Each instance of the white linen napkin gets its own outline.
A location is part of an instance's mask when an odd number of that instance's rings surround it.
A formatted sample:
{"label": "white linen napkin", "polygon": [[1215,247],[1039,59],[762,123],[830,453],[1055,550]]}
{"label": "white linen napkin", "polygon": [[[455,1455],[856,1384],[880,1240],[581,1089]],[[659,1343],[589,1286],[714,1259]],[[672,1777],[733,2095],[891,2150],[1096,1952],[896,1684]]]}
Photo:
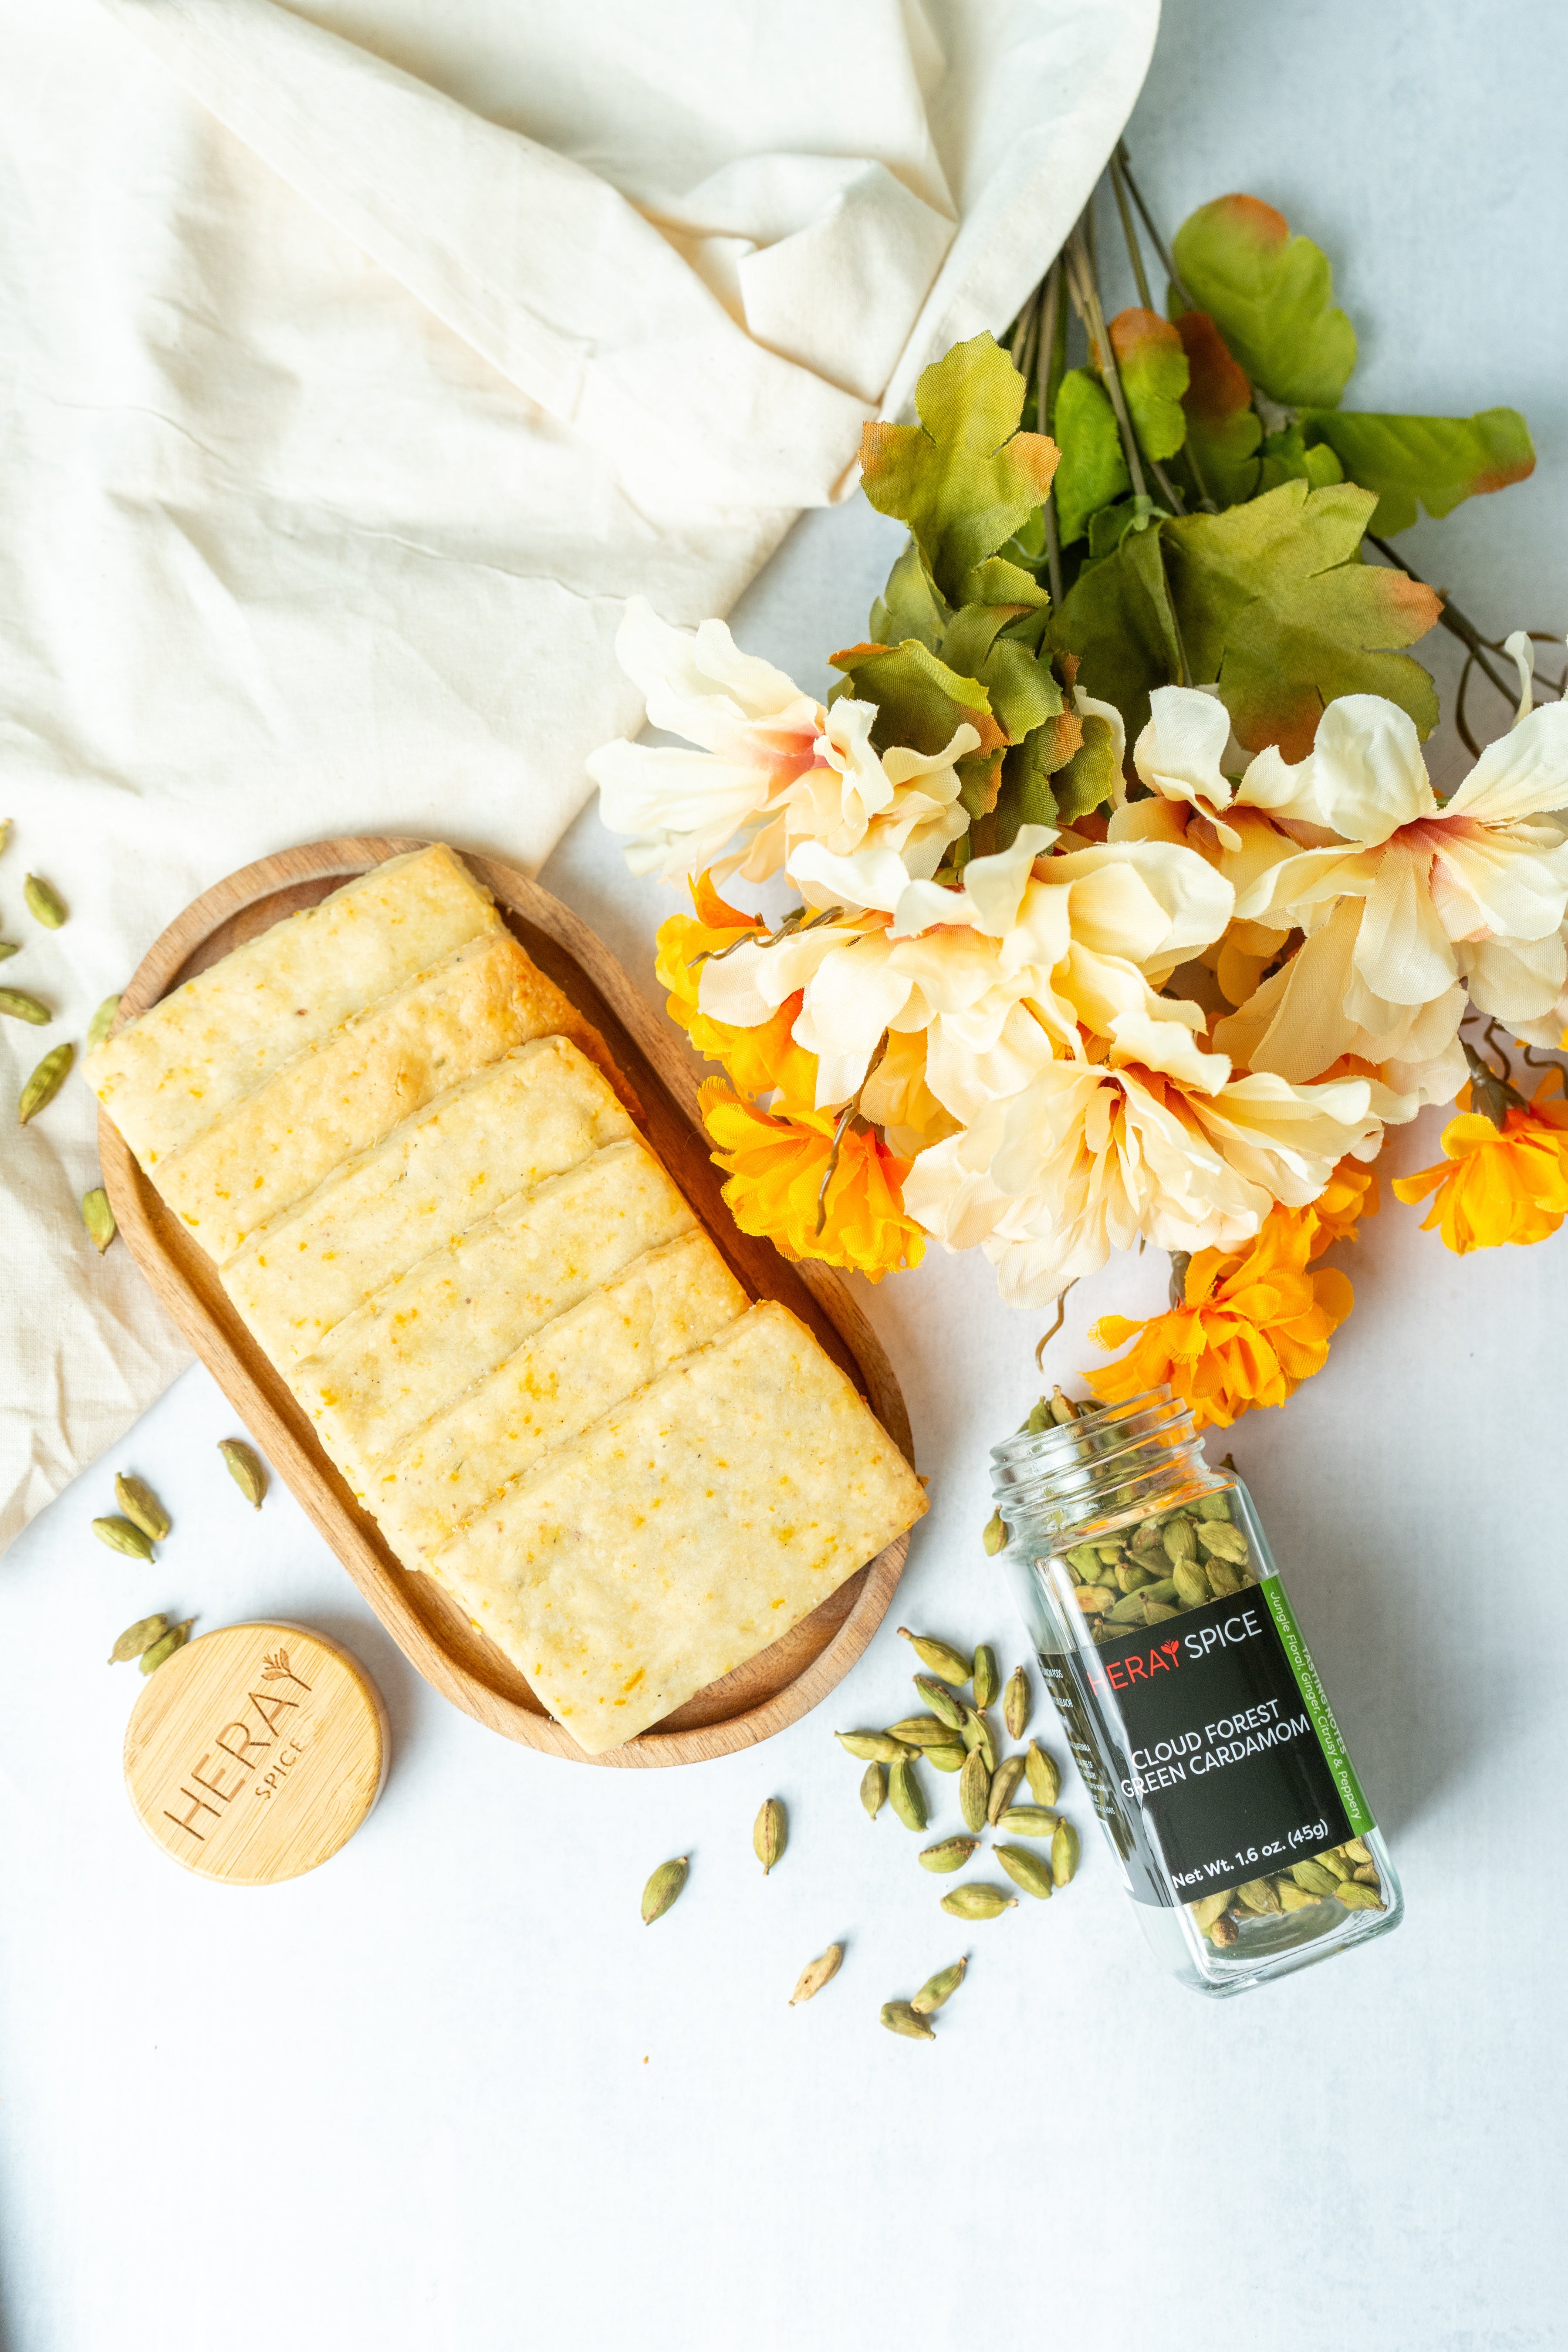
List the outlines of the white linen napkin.
{"label": "white linen napkin", "polygon": [[[678,623],[726,610],[801,509],[847,490],[863,419],[905,407],[919,369],[956,338],[1006,322],[1073,221],[1133,102],[1152,47],[1158,0],[801,0],[784,10],[736,9],[732,0],[0,0],[0,301],[11,375],[0,414],[0,810],[16,826],[0,867],[0,937],[23,943],[2,974],[55,1009],[48,1029],[0,1021],[0,1095],[11,1103],[38,1055],[84,1024],[180,908],[223,874],[290,842],[364,830],[436,835],[539,866],[586,797],[585,752],[642,715],[612,651],[624,598],[636,591]],[[0,1546],[142,1411],[187,1359],[121,1244],[96,1258],[77,1206],[97,1177],[93,1103],[79,1077],[25,1130],[0,1112]],[[42,930],[21,908],[25,872],[47,876],[71,910],[63,930]]]}

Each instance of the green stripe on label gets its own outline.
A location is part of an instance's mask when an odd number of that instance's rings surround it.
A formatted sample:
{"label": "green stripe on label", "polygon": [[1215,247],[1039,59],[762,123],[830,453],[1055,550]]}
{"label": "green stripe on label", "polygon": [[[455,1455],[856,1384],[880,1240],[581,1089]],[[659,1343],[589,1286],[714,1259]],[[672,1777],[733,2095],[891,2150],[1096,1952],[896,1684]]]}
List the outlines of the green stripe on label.
{"label": "green stripe on label", "polygon": [[1268,1576],[1260,1585],[1354,1834],[1363,1835],[1375,1826],[1317,1670],[1279,1576]]}

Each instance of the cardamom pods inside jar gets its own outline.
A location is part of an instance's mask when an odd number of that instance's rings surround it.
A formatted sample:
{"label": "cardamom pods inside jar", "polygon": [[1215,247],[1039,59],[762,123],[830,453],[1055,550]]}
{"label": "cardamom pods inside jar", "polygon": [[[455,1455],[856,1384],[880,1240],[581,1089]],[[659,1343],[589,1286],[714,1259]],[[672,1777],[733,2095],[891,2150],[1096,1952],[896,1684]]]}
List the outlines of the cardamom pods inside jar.
{"label": "cardamom pods inside jar", "polygon": [[1237,1992],[1388,1931],[1403,1916],[1399,1886],[1246,1487],[1232,1471],[1209,1465],[1189,1410],[1164,1387],[1104,1408],[1077,1407],[1058,1395],[992,1454],[994,1492],[1005,1540],[1000,1555],[1079,1768],[1156,1955],[1185,1982],[1212,1996]]}

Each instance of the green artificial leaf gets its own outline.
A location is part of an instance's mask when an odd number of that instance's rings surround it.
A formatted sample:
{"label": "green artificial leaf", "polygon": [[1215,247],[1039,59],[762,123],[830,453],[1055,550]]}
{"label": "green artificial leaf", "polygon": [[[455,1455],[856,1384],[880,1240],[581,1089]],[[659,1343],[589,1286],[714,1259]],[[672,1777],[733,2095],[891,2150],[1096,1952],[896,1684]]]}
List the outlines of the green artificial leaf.
{"label": "green artificial leaf", "polygon": [[1115,554],[1083,569],[1052,623],[1052,645],[1079,656],[1078,681],[1089,695],[1115,705],[1121,711],[1131,744],[1149,718],[1151,688],[1181,680],[1182,666],[1173,614],[1161,556],[1162,533],[1173,528],[1170,524],[1126,534]]}
{"label": "green artificial leaf", "polygon": [[1043,612],[973,604],[959,610],[941,647],[944,662],[952,668],[973,675],[986,689],[989,704],[1010,742],[1016,743],[1062,709],[1061,690],[1047,662],[1037,659],[1037,649],[1045,626]]}
{"label": "green artificial leaf", "polygon": [[1044,611],[1049,604],[1048,593],[1041,586],[1034,572],[999,556],[991,556],[973,569],[963,584],[962,604],[976,603],[987,605],[1011,604]]}
{"label": "green artificial leaf", "polygon": [[959,725],[967,722],[980,732],[982,751],[998,748],[1004,740],[991,710],[986,690],[978,679],[957,675],[918,640],[910,639],[897,645],[864,644],[831,655],[830,663],[846,674],[858,696],[879,706],[871,739],[879,751],[900,743],[931,757],[946,749]]}
{"label": "green artificial leaf", "polygon": [[1371,529],[1385,537],[1415,522],[1418,499],[1432,517],[1441,519],[1469,496],[1494,491],[1524,478],[1532,472],[1536,457],[1526,422],[1517,410],[1500,406],[1466,418],[1411,416],[1308,409],[1300,420],[1308,441],[1329,446],[1350,478],[1380,496]]}
{"label": "green artificial leaf", "polygon": [[1043,500],[1058,462],[1056,447],[1047,436],[1017,431],[1025,397],[1024,380],[991,335],[984,333],[956,346],[921,375],[915,391],[919,427],[869,422],[863,429],[861,457],[865,491],[873,507],[908,524],[937,586],[952,601],[958,601],[961,584],[975,566],[1003,545]]}
{"label": "green artificial leaf", "polygon": [[1084,737],[1079,749],[1052,780],[1060,823],[1071,824],[1110,801],[1121,779],[1111,723],[1092,713],[1080,720]]}
{"label": "green artificial leaf", "polygon": [[1185,439],[1186,419],[1182,402],[1189,383],[1189,362],[1176,327],[1150,310],[1133,307],[1121,311],[1110,322],[1110,333],[1126,404],[1141,449],[1152,461],[1162,462],[1174,456]]}
{"label": "green artificial leaf", "polygon": [[1267,492],[1291,479],[1305,481],[1310,488],[1321,488],[1344,479],[1344,472],[1334,451],[1325,441],[1309,445],[1301,424],[1296,422],[1263,439],[1258,489]]}
{"label": "green artificial leaf", "polygon": [[1091,515],[1124,496],[1131,486],[1112,404],[1097,377],[1088,370],[1072,370],[1063,377],[1056,404],[1054,425],[1062,457],[1054,484],[1059,545],[1069,547],[1086,533]]}
{"label": "green artificial leaf", "polygon": [[1156,506],[1147,495],[1139,495],[1102,509],[1090,518],[1089,555],[1090,562],[1114,552],[1128,530],[1147,529],[1152,521],[1166,518],[1167,509]]}
{"label": "green artificial leaf", "polygon": [[1336,407],[1356,360],[1356,334],[1345,312],[1332,306],[1331,268],[1325,254],[1307,237],[1290,235],[1288,223],[1274,207],[1246,194],[1227,194],[1200,208],[1182,226],[1173,244],[1176,268],[1195,307],[1211,314],[1229,350],[1251,381],[1275,401],[1289,406]]}
{"label": "green artificial leaf", "polygon": [[1262,433],[1247,376],[1229,352],[1212,318],[1203,310],[1184,311],[1174,322],[1189,363],[1190,380],[1183,402],[1187,422],[1186,454],[1201,492],[1223,508],[1249,499],[1258,488],[1258,446]]}
{"label": "green artificial leaf", "polygon": [[1045,559],[1047,549],[1044,506],[1036,508],[1004,545],[1002,552],[1005,557],[1011,551],[1012,558],[1018,562],[1037,565]]}
{"label": "green artificial leaf", "polygon": [[1067,768],[1083,740],[1084,722],[1068,707],[1063,695],[1060,711],[1005,753],[1001,784],[984,846],[998,851],[1010,847],[1023,824],[1057,824],[1060,822],[1054,780]]}
{"label": "green artificial leaf", "polygon": [[[1376,502],[1374,493],[1347,482],[1316,489],[1292,480],[1223,514],[1190,516],[1161,526],[1173,590],[1193,676],[1217,683],[1238,740],[1251,752],[1276,742],[1291,760],[1305,756],[1326,702],[1354,691],[1382,695],[1406,710],[1424,737],[1439,716],[1436,693],[1426,671],[1395,648],[1411,644],[1436,622],[1442,604],[1436,593],[1394,570],[1360,561],[1361,541]],[[1121,696],[1093,682],[1086,655],[1085,682],[1091,691],[1121,703],[1131,731],[1133,719]],[[1150,532],[1127,539],[1116,562],[1121,563],[1153,537]],[[1081,589],[1112,568],[1108,564],[1089,572]]]}
{"label": "green artificial leaf", "polygon": [[873,604],[868,621],[873,637],[879,643],[892,644],[913,638],[935,652],[951,618],[951,609],[936,589],[913,540],[908,542],[891,570],[883,595]]}

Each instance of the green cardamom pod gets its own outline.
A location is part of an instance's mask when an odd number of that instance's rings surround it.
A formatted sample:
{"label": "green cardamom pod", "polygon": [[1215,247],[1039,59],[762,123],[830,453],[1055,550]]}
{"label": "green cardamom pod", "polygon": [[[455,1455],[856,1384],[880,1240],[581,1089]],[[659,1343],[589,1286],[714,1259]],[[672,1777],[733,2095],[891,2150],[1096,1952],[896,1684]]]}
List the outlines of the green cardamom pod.
{"label": "green cardamom pod", "polygon": [[770,1798],[761,1806],[753,1829],[753,1849],[767,1875],[784,1850],[787,1840],[787,1823],[784,1806],[777,1798]]}
{"label": "green cardamom pod", "polygon": [[23,893],[25,903],[36,920],[45,927],[53,929],[60,928],[67,920],[67,908],[58,893],[47,880],[36,875],[28,874],[25,878]]}
{"label": "green cardamom pod", "polygon": [[153,1558],[152,1543],[144,1530],[126,1517],[111,1515],[95,1518],[91,1523],[92,1530],[106,1546],[123,1555],[149,1561]]}
{"label": "green cardamom pod", "polygon": [[969,1753],[960,1742],[951,1745],[926,1748],[921,1751],[922,1759],[937,1769],[946,1773],[960,1773]]}
{"label": "green cardamom pod", "polygon": [[1147,1585],[1143,1590],[1142,1597],[1146,1604],[1171,1604],[1177,1599],[1177,1584],[1174,1576],[1164,1576]]}
{"label": "green cardamom pod", "polygon": [[919,1635],[900,1626],[898,1630],[900,1636],[910,1641],[923,1665],[947,1684],[960,1685],[969,1680],[972,1662],[951,1645],[932,1637]]}
{"label": "green cardamom pod", "polygon": [[1206,1578],[1212,1595],[1215,1598],[1230,1597],[1241,1589],[1241,1575],[1233,1564],[1216,1558],[1211,1558],[1206,1563]]}
{"label": "green cardamom pod", "polygon": [[1208,1930],[1209,1941],[1218,1948],[1229,1948],[1238,1941],[1239,1927],[1234,1916],[1226,1914],[1215,1920]]}
{"label": "green cardamom pod", "polygon": [[1289,1878],[1275,1881],[1282,1910],[1288,1913],[1310,1907],[1323,1897],[1303,1888]]}
{"label": "green cardamom pod", "polygon": [[1348,1858],[1355,1864],[1366,1864],[1371,1863],[1373,1858],[1370,1850],[1362,1838],[1356,1837],[1347,1842],[1342,1850]]}
{"label": "green cardamom pod", "polygon": [[1066,1396],[1060,1386],[1057,1385],[1053,1389],[1050,1403],[1052,1417],[1058,1425],[1067,1425],[1079,1418],[1088,1409]]}
{"label": "green cardamom pod", "polygon": [[168,1632],[168,1621],[164,1613],[155,1613],[137,1621],[124,1631],[116,1640],[108,1659],[109,1664],[128,1663],[139,1658]]}
{"label": "green cardamom pod", "polygon": [[1006,1908],[1016,1907],[1016,1899],[1006,1895],[998,1887],[981,1882],[970,1882],[953,1889],[941,1899],[941,1907],[951,1916],[971,1921],[989,1920],[999,1916]]}
{"label": "green cardamom pod", "polygon": [[962,1816],[969,1831],[977,1832],[985,1827],[991,1777],[983,1759],[977,1750],[967,1753],[961,1773],[959,1786],[959,1802]]}
{"label": "green cardamom pod", "polygon": [[243,1441],[230,1439],[220,1442],[218,1449],[232,1478],[253,1508],[259,1511],[268,1484],[267,1473],[255,1450]]}
{"label": "green cardamom pod", "polygon": [[1177,1599],[1184,1609],[1205,1606],[1211,1597],[1207,1575],[1193,1564],[1184,1560],[1177,1567],[1173,1580]]}
{"label": "green cardamom pod", "polygon": [[1281,1908],[1279,1897],[1271,1883],[1266,1878],[1243,1884],[1237,1890],[1237,1900],[1247,1909],[1257,1915],[1263,1916],[1279,1914]]}
{"label": "green cardamom pod", "polygon": [[994,1557],[1005,1548],[1008,1538],[1007,1527],[999,1511],[994,1511],[983,1530],[983,1547],[988,1557]]}
{"label": "green cardamom pod", "polygon": [[843,1959],[843,1947],[836,1942],[802,1971],[788,2004],[793,2006],[812,1999],[837,1972]]}
{"label": "green cardamom pod", "polygon": [[1215,1523],[1228,1520],[1231,1515],[1227,1495],[1222,1490],[1215,1490],[1199,1496],[1191,1507],[1201,1522]]}
{"label": "green cardamom pod", "polygon": [[23,1087],[18,1104],[18,1123],[25,1126],[54,1098],[72,1066],[75,1054],[74,1045],[68,1042],[53,1047],[37,1066]]}
{"label": "green cardamom pod", "polygon": [[1148,1570],[1135,1562],[1127,1559],[1116,1570],[1116,1581],[1123,1597],[1138,1593],[1156,1580]]}
{"label": "green cardamom pod", "polygon": [[1176,1609],[1165,1603],[1146,1599],[1144,1608],[1144,1619],[1147,1625],[1153,1626],[1172,1619],[1179,1613]]}
{"label": "green cardamom pod", "polygon": [[139,1660],[139,1670],[144,1676],[153,1673],[187,1642],[193,1620],[187,1620],[170,1628],[163,1636],[142,1654]]}
{"label": "green cardamom pod", "polygon": [[1061,1825],[1061,1817],[1052,1809],[1026,1804],[1005,1807],[996,1818],[994,1825],[1010,1835],[1041,1839],[1052,1839]]}
{"label": "green cardamom pod", "polygon": [[1054,1806],[1059,1794],[1060,1771],[1054,1759],[1039,1748],[1037,1742],[1031,1741],[1025,1756],[1025,1770],[1031,1794],[1038,1804],[1047,1807]]}
{"label": "green cardamom pod", "polygon": [[929,2015],[941,2009],[963,1982],[968,1962],[965,1957],[931,1977],[910,2000],[910,2007],[919,2015]]}
{"label": "green cardamom pod", "polygon": [[970,1709],[943,1682],[929,1675],[918,1675],[913,1678],[916,1688],[931,1711],[950,1732],[961,1730],[970,1717]]}
{"label": "green cardamom pod", "polygon": [[1079,1544],[1068,1550],[1066,1557],[1070,1564],[1080,1570],[1084,1576],[1092,1580],[1098,1579],[1101,1564],[1097,1549],[1089,1544]]}
{"label": "green cardamom pod", "polygon": [[1016,1884],[1032,1895],[1041,1899],[1047,1899],[1053,1891],[1053,1876],[1048,1861],[1023,1847],[999,1843],[993,1848],[994,1858]]}
{"label": "green cardamom pod", "polygon": [[142,1480],[120,1473],[115,1479],[116,1497],[125,1517],[154,1542],[163,1540],[169,1534],[172,1523],[166,1511],[152,1489]]}
{"label": "green cardamom pod", "polygon": [[1291,1874],[1298,1886],[1317,1896],[1330,1896],[1337,1892],[1339,1882],[1321,1864],[1310,1859],[1293,1864]]}
{"label": "green cardamom pod", "polygon": [[94,1188],[84,1195],[81,1203],[81,1213],[88,1235],[99,1255],[102,1255],[117,1235],[117,1223],[106,1192],[101,1188]]}
{"label": "green cardamom pod", "polygon": [[1010,1738],[1021,1740],[1034,1712],[1032,1687],[1026,1669],[1019,1664],[1009,1678],[1003,1702],[1004,1721]]}
{"label": "green cardamom pod", "polygon": [[993,1826],[1010,1804],[1025,1771],[1025,1759],[1020,1754],[1003,1759],[992,1778],[985,1816]]}
{"label": "green cardamom pod", "polygon": [[1353,1910],[1382,1910],[1385,1907],[1376,1888],[1352,1878],[1339,1882],[1335,1891],[1335,1897],[1344,1907]]}
{"label": "green cardamom pod", "polygon": [[1235,1898],[1236,1890],[1231,1887],[1215,1891],[1194,1901],[1187,1906],[1194,1924],[1202,1933],[1206,1934],[1213,1922],[1227,1910]]}
{"label": "green cardamom pod", "polygon": [[1079,1857],[1079,1840],[1077,1831],[1070,1823],[1064,1821],[1059,1823],[1053,1835],[1051,1845],[1051,1868],[1055,1885],[1059,1888],[1068,1885],[1075,1875]]}
{"label": "green cardamom pod", "polygon": [[121,994],[117,992],[103,1000],[94,1013],[88,1025],[85,1041],[86,1048],[89,1052],[94,1051],[105,1042],[121,1001]]}
{"label": "green cardamom pod", "polygon": [[982,1756],[988,1773],[994,1774],[998,1764],[998,1752],[993,1729],[986,1716],[974,1712],[968,1718],[961,1735],[965,1746]]}
{"label": "green cardamom pod", "polygon": [[1198,1542],[1205,1552],[1238,1565],[1245,1563],[1248,1555],[1247,1538],[1241,1528],[1226,1521],[1200,1523],[1196,1530]]}
{"label": "green cardamom pod", "polygon": [[1109,1612],[1111,1622],[1118,1624],[1145,1623],[1144,1604],[1142,1593],[1134,1592],[1117,1601]]}
{"label": "green cardamom pod", "polygon": [[923,1750],[952,1745],[953,1729],[934,1717],[928,1715],[904,1718],[887,1727],[888,1736],[910,1747]]}
{"label": "green cardamom pod", "polygon": [[912,1832],[922,1832],[927,1826],[928,1815],[923,1795],[912,1760],[900,1759],[890,1766],[889,1772],[889,1803],[897,1818]]}
{"label": "green cardamom pod", "polygon": [[1173,1567],[1196,1556],[1197,1541],[1193,1523],[1184,1517],[1173,1517],[1165,1523],[1162,1532],[1163,1548]]}
{"label": "green cardamom pod", "polygon": [[1337,1881],[1348,1878],[1352,1874],[1352,1865],[1334,1850],[1329,1850],[1313,1857],[1321,1866],[1328,1871]]}
{"label": "green cardamom pod", "polygon": [[954,1834],[921,1851],[918,1858],[922,1866],[932,1872],[945,1874],[953,1872],[964,1866],[974,1852],[979,1842],[975,1837]]}
{"label": "green cardamom pod", "polygon": [[909,2038],[935,2041],[934,2031],[908,2002],[890,2001],[881,2006],[880,2021],[888,2030]]}
{"label": "green cardamom pod", "polygon": [[1047,1402],[1042,1398],[1032,1408],[1018,1433],[1041,1434],[1047,1426],[1053,1425],[1053,1418]]}
{"label": "green cardamom pod", "polygon": [[880,1731],[857,1731],[848,1733],[837,1732],[834,1736],[847,1753],[860,1760],[889,1764],[907,1758],[912,1752],[903,1743]]}
{"label": "green cardamom pod", "polygon": [[887,1772],[885,1765],[874,1760],[868,1763],[860,1783],[860,1801],[869,1818],[874,1821],[886,1801],[887,1790]]}
{"label": "green cardamom pod", "polygon": [[1000,1679],[994,1651],[989,1644],[982,1644],[974,1652],[972,1675],[974,1708],[983,1711],[993,1705],[1000,1690]]}
{"label": "green cardamom pod", "polygon": [[46,1025],[53,1017],[49,1009],[35,997],[26,992],[0,987],[0,1014],[19,1019],[34,1025]]}
{"label": "green cardamom pod", "polygon": [[1072,1595],[1081,1611],[1087,1615],[1100,1614],[1110,1609],[1118,1597],[1115,1589],[1091,1585],[1079,1588]]}
{"label": "green cardamom pod", "polygon": [[677,1900],[686,1882],[689,1857],[679,1857],[661,1864],[650,1875],[644,1888],[641,1900],[641,1915],[644,1924],[652,1924],[665,1914]]}

